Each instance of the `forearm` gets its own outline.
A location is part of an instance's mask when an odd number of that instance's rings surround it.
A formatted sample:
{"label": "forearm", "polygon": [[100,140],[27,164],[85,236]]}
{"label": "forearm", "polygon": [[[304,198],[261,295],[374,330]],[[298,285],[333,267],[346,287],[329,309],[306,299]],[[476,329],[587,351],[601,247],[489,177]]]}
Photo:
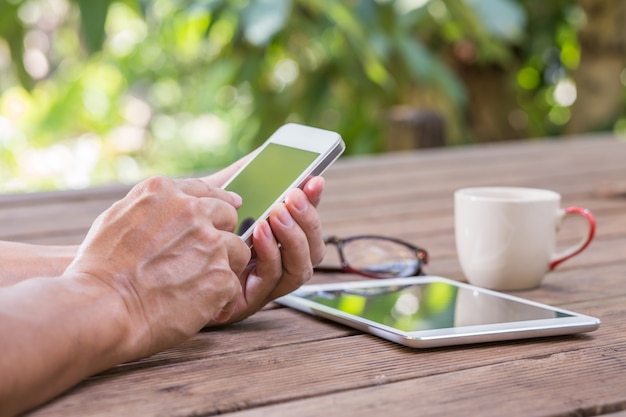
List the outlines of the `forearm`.
{"label": "forearm", "polygon": [[10,416],[34,407],[59,394],[89,376],[133,358],[133,352],[124,303],[120,298],[107,288],[79,277],[59,277],[54,279],[44,278],[34,278],[9,287],[0,288],[0,341],[0,405],[0,416]]}
{"label": "forearm", "polygon": [[77,246],[49,246],[0,241],[0,253],[2,254],[0,264],[0,286],[4,286],[11,285],[29,278],[35,277],[52,276],[61,276],[74,257],[77,250]]}

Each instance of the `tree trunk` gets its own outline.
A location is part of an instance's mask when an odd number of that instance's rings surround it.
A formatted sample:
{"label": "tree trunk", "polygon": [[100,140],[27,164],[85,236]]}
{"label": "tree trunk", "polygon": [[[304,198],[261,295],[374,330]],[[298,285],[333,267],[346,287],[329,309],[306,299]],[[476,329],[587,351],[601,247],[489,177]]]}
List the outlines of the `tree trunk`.
{"label": "tree trunk", "polygon": [[481,66],[457,64],[457,73],[462,79],[468,91],[469,103],[468,112],[472,141],[477,142],[488,142],[515,139],[526,137],[528,133],[525,124],[515,123],[516,114],[520,112],[515,93],[515,76],[517,69],[515,64],[511,63],[511,68],[504,68],[498,65]]}
{"label": "tree trunk", "polygon": [[576,133],[589,131],[610,129],[615,120],[624,112],[624,80],[626,76],[626,31],[624,27],[626,20],[626,1],[618,0],[578,0],[587,15],[587,23],[580,33],[579,38],[581,46],[581,59],[579,67],[575,74],[575,80],[577,87],[577,98],[572,107],[572,116],[566,128],[567,133]]}

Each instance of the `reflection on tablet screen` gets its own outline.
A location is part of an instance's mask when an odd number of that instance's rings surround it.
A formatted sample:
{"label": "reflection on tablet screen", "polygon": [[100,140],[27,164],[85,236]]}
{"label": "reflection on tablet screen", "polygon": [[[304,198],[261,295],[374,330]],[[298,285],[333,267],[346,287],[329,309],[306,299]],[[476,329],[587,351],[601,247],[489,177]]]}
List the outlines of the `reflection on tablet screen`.
{"label": "reflection on tablet screen", "polygon": [[335,309],[407,332],[468,326],[564,317],[572,317],[567,314],[470,289],[439,282],[398,286],[360,288],[314,292],[303,297]]}

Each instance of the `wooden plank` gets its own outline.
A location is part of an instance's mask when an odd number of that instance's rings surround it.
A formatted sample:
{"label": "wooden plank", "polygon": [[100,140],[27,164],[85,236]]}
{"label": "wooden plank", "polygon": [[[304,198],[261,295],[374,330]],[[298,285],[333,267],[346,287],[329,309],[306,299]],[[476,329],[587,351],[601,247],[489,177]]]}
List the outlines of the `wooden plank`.
{"label": "wooden plank", "polygon": [[[342,158],[339,163],[330,168],[326,176],[339,186],[348,184],[365,188],[370,181],[376,184],[393,176],[397,173],[403,173],[396,180],[402,182],[412,182],[421,189],[428,189],[429,185],[439,183],[449,184],[459,179],[459,169],[480,178],[493,180],[492,172],[508,172],[511,177],[526,181],[530,178],[542,177],[547,174],[556,178],[566,179],[573,173],[591,175],[598,173],[609,172],[614,169],[623,169],[621,156],[626,152],[624,144],[616,141],[605,141],[599,146],[585,146],[581,144],[574,148],[568,148],[565,142],[556,143],[552,142],[521,143],[514,147],[509,144],[502,144],[489,146],[449,148],[444,151],[434,150],[425,150],[417,152]],[[367,172],[368,176],[354,176],[351,172]]]}
{"label": "wooden plank", "polygon": [[[519,141],[514,141],[475,145],[468,145],[436,149],[425,149],[418,152],[401,152],[372,156],[362,156],[343,158],[344,163],[333,166],[329,172],[337,172],[340,177],[347,178],[346,174],[353,170],[360,170],[379,173],[379,169],[385,170],[391,168],[389,161],[393,159],[393,167],[411,171],[417,168],[425,175],[432,176],[437,169],[464,164],[473,164],[484,168],[488,165],[490,170],[493,164],[526,163],[527,168],[529,161],[533,162],[550,161],[560,165],[573,159],[578,168],[588,168],[593,165],[589,161],[608,161],[619,162],[618,158],[619,154],[624,152],[624,142],[617,140],[611,135],[602,135],[596,136],[588,135],[571,139]],[[414,161],[419,161],[421,165],[415,166]],[[453,172],[448,172],[449,177],[454,177]]]}
{"label": "wooden plank", "polygon": [[[417,213],[407,210],[393,212],[379,211],[373,206],[371,215],[355,214],[351,217],[347,216],[346,220],[337,220],[327,221],[325,213],[321,213],[322,224],[325,231],[347,235],[370,233],[377,233],[385,235],[403,236],[412,235],[421,239],[436,235],[448,235],[454,237],[454,225],[452,203],[447,208],[442,204],[440,212],[427,215]],[[605,237],[618,236],[626,234],[626,202],[623,202],[623,210],[595,210],[591,209],[597,222],[596,237]],[[571,217],[562,222],[558,236],[561,241],[565,243],[579,240],[587,230],[587,223],[581,222],[581,218]]]}
{"label": "wooden plank", "polygon": [[[604,257],[604,253],[600,250],[597,245],[592,246],[603,256],[603,262],[597,261],[593,257],[585,258],[585,264],[578,265],[565,263],[561,265],[554,271],[548,273],[544,281],[544,285],[555,279],[563,274],[571,271],[575,273],[586,274],[589,280],[595,280],[596,277],[604,274],[604,270],[611,271],[616,268],[618,274],[621,273],[621,277],[625,276],[626,266],[626,261],[623,256],[619,253],[625,246],[619,246],[615,249],[612,244],[608,246],[618,254],[614,257],[620,259],[609,259]],[[427,273],[433,275],[440,275],[454,279],[465,280],[456,257],[442,258],[435,258],[431,264],[425,269]],[[576,291],[577,282],[563,283],[563,288],[570,286]],[[622,239],[618,245],[624,245],[626,240]],[[588,272],[596,270],[588,268],[597,268],[598,273]],[[575,258],[568,262],[578,262]],[[581,257],[589,255],[580,254]]]}
{"label": "wooden plank", "polygon": [[[399,383],[407,384],[412,396],[429,386],[429,392],[466,389],[484,378],[507,374],[507,379],[521,384],[525,383],[526,364],[539,364],[534,374],[555,380],[557,371],[564,369],[576,376],[600,370],[602,378],[609,378],[618,387],[604,392],[600,399],[613,398],[626,382],[626,362],[621,360],[622,351],[626,349],[626,317],[623,313],[624,297],[602,305],[588,305],[589,312],[605,318],[606,324],[590,335],[541,339],[511,343],[499,343],[415,351],[369,335],[357,335],[321,341],[260,348],[257,340],[248,333],[249,351],[189,361],[173,366],[157,366],[100,376],[84,382],[67,394],[50,403],[46,408],[33,412],[32,416],[71,415],[131,415],[158,416],[211,415],[310,397],[320,402],[313,408],[317,414],[336,398],[333,393],[362,388],[390,387],[390,391],[375,397],[378,402],[384,397],[401,401],[404,407],[411,403]],[[515,383],[503,384],[503,378],[499,377],[480,385],[484,389],[489,388],[506,397],[514,392]],[[346,394],[346,401],[367,401],[377,390]],[[257,411],[277,415],[289,415],[290,404],[282,408]],[[543,404],[535,404],[535,411],[543,410]],[[298,406],[299,415],[309,415]],[[316,320],[303,316],[301,321]],[[460,400],[455,391],[455,400]]]}
{"label": "wooden plank", "polygon": [[5,194],[0,194],[0,206],[4,207],[13,206],[26,206],[41,205],[59,203],[69,203],[97,199],[117,200],[121,198],[127,193],[131,186],[119,184],[121,185],[113,185],[80,189],[74,189],[51,191],[25,193]]}
{"label": "wooden plank", "polygon": [[0,210],[0,224],[2,224],[0,239],[23,241],[45,238],[51,236],[61,236],[71,233],[80,233],[84,235],[99,213],[107,209],[112,204],[107,200],[89,200],[76,204],[57,202],[43,206],[30,206]]}
{"label": "wooden plank", "polygon": [[[462,187],[492,185],[535,187],[552,189],[562,194],[565,204],[573,204],[584,198],[588,199],[603,183],[626,179],[626,167],[616,168],[591,177],[588,173],[572,172],[573,166],[567,166],[568,175],[564,176],[552,166],[548,172],[539,174],[534,181],[528,180],[528,175],[520,174],[513,170],[492,168],[488,171],[479,171],[480,176],[471,174],[462,164],[453,168],[458,179],[447,181],[422,181],[418,176],[406,178],[407,174],[400,171],[393,171],[384,176],[379,176],[375,179],[367,180],[362,183],[338,184],[336,178],[327,178],[327,191],[321,207],[331,219],[332,213],[343,214],[347,211],[353,214],[357,210],[364,210],[367,214],[367,208],[374,205],[378,208],[391,207],[399,209],[398,204],[405,204],[409,207],[416,205],[427,211],[437,209],[439,203],[451,204],[454,191]],[[612,201],[607,198],[595,198],[599,201]],[[517,180],[518,176],[525,180]],[[620,156],[626,157],[626,153]]]}
{"label": "wooden plank", "polygon": [[[123,197],[128,190],[128,186],[112,186],[91,189],[8,195],[0,195],[0,239],[25,242],[61,244],[66,236],[83,236],[97,216],[115,201]],[[71,243],[78,243],[73,238]]]}
{"label": "wooden plank", "polygon": [[[341,416],[385,415],[412,417],[416,415],[425,416],[475,415],[500,417],[504,415],[509,417],[582,415],[595,416],[616,412],[615,415],[625,415],[626,405],[623,394],[626,381],[626,366],[623,359],[626,344],[615,346],[564,352],[509,362],[504,362],[388,384],[386,375],[379,376],[379,385],[369,386],[358,391],[340,392],[228,414],[240,417],[264,416],[273,415],[301,417],[318,416],[321,410],[341,410]],[[584,389],[580,388],[584,380]]]}
{"label": "wooden plank", "polygon": [[[111,375],[137,369],[154,367],[170,366],[176,363],[185,362],[213,357],[220,357],[227,354],[246,352],[252,350],[291,345],[301,343],[346,337],[361,333],[353,329],[333,323],[317,320],[308,320],[304,323],[295,324],[303,317],[293,310],[276,306],[263,311],[242,322],[222,327],[204,329],[192,338],[178,346],[164,351],[138,361],[121,365],[91,379],[107,378]],[[249,343],[251,334],[254,338],[254,344]]]}

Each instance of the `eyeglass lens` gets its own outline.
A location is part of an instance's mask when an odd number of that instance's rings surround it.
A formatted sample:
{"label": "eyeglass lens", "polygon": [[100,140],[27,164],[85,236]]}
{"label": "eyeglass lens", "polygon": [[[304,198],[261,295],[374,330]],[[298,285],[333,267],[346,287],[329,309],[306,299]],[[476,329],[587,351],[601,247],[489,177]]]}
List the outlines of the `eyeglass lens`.
{"label": "eyeglass lens", "polygon": [[378,238],[369,238],[365,237],[352,240],[345,241],[342,249],[346,263],[352,268],[363,272],[370,275],[375,275],[382,278],[410,276],[417,273],[420,262],[413,249],[401,243],[390,240]]}

